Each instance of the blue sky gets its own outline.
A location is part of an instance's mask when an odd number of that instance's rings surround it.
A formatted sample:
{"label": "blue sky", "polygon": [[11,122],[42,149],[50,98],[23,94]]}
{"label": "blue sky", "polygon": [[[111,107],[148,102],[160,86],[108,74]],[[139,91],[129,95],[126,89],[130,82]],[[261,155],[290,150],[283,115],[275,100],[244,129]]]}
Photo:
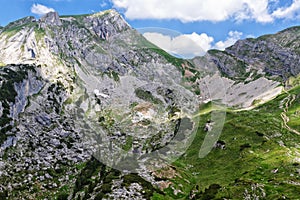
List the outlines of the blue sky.
{"label": "blue sky", "polygon": [[[200,54],[212,48],[223,49],[231,45],[238,39],[242,39],[246,37],[256,37],[265,34],[275,33],[290,26],[300,25],[300,0],[103,0],[11,0],[0,0],[0,25],[5,26],[10,22],[23,17],[31,15],[38,18],[45,13],[53,10],[57,11],[60,15],[81,14],[91,13],[113,8],[120,12],[131,26],[143,31],[146,38],[159,45],[170,52],[177,54],[194,56]],[[158,27],[151,29],[147,27]],[[181,36],[176,33],[181,33]]]}

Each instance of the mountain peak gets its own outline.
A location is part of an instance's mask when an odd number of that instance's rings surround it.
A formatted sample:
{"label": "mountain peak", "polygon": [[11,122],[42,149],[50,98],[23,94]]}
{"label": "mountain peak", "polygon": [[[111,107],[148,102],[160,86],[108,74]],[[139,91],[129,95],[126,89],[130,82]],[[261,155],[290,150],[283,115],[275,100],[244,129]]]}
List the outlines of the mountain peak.
{"label": "mountain peak", "polygon": [[111,10],[107,10],[90,15],[85,19],[85,22],[95,33],[97,35],[102,39],[106,39],[111,36],[129,29],[131,29],[131,27],[117,11],[113,9],[109,9]]}
{"label": "mountain peak", "polygon": [[13,22],[10,22],[7,26],[0,28],[0,31],[2,28],[2,31],[9,30],[9,29],[24,25],[24,24],[33,23],[31,22],[36,22],[36,21],[35,17],[31,16],[28,16],[17,20]]}
{"label": "mountain peak", "polygon": [[120,16],[120,12],[119,14],[115,9],[110,9],[102,11],[89,15],[91,16],[94,17],[101,17],[107,15],[112,16],[110,17],[116,16]]}
{"label": "mountain peak", "polygon": [[55,25],[59,26],[63,24],[62,23],[57,12],[50,12],[46,14],[39,20],[42,22],[43,22],[48,25]]}

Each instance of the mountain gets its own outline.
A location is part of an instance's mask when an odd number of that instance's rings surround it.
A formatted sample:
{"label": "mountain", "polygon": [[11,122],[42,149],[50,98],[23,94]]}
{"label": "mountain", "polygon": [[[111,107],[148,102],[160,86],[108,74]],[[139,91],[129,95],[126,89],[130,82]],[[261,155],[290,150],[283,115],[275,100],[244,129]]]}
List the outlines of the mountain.
{"label": "mountain", "polygon": [[[209,66],[219,70],[222,77],[210,77],[206,79],[206,82],[214,82],[214,83],[222,81],[225,86],[226,96],[222,101],[227,105],[243,107],[250,107],[253,101],[272,98],[281,93],[284,88],[277,87],[283,83],[287,86],[287,81],[292,77],[297,77],[299,73],[299,47],[297,39],[299,35],[299,27],[293,27],[272,35],[266,35],[255,39],[251,38],[237,41],[233,46],[229,47],[224,51],[214,50],[209,50],[207,54],[203,57],[193,59],[192,62],[197,66]],[[241,94],[246,98],[237,97],[232,93]],[[252,90],[255,88],[259,88],[263,90]],[[210,88],[210,90],[214,90],[214,88]]]}
{"label": "mountain", "polygon": [[233,55],[242,61],[250,65],[263,65],[263,71],[269,76],[278,76],[284,80],[288,79],[291,76],[297,76],[299,73],[298,62],[299,64],[299,56],[298,58],[299,50],[298,36],[300,31],[299,27],[294,27],[280,32],[274,35],[267,36],[263,36],[256,39],[249,39],[237,42],[235,45],[225,50],[230,54]]}
{"label": "mountain", "polygon": [[0,29],[0,156],[0,199],[190,199],[267,199],[294,198],[299,196],[300,161],[299,154],[299,78],[298,26],[274,34],[240,41],[223,51],[211,50],[204,56],[188,60],[173,57],[148,41],[128,24],[116,10],[108,10],[99,13],[75,16],[60,16],[55,12],[50,12],[38,20],[33,17],[28,17],[15,21]]}

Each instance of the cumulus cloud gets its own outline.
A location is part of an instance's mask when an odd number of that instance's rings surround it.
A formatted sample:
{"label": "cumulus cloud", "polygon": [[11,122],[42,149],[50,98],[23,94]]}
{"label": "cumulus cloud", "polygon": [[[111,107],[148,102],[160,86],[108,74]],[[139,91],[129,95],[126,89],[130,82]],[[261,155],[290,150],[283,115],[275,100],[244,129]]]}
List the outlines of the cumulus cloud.
{"label": "cumulus cloud", "polygon": [[100,6],[102,8],[106,7],[108,5],[107,2],[106,3],[105,1],[101,3]]}
{"label": "cumulus cloud", "polygon": [[214,38],[204,33],[199,34],[195,33],[189,34],[184,34],[174,37],[173,37],[159,33],[153,32],[146,32],[142,35],[148,40],[159,47],[172,54],[186,58],[191,58],[197,56],[201,56],[205,54],[209,49],[216,49],[223,50],[228,47],[234,44],[237,40],[241,39],[243,33],[236,31],[230,31],[226,40],[214,43]]}
{"label": "cumulus cloud", "polygon": [[216,42],[213,48],[215,49],[224,50],[228,47],[233,45],[237,40],[241,39],[241,37],[243,34],[242,32],[234,31],[230,31],[228,34],[228,36],[225,41],[220,41]]}
{"label": "cumulus cloud", "polygon": [[243,0],[243,8],[239,10],[235,13],[235,18],[237,21],[249,19],[251,20],[252,19],[256,20],[258,22],[264,23],[271,22],[274,20],[272,16],[269,13],[268,7],[269,7],[270,0]]}
{"label": "cumulus cloud", "polygon": [[50,12],[54,12],[55,10],[52,8],[50,8],[40,4],[33,4],[31,8],[31,12],[34,14],[41,15],[43,15]]}
{"label": "cumulus cloud", "polygon": [[184,34],[174,37],[173,37],[159,33],[151,32],[147,32],[143,34],[144,37],[154,44],[168,52],[175,55],[187,58],[191,58],[197,56],[203,55],[208,50],[212,47],[211,44],[213,42],[213,38],[204,33],[200,34],[195,33],[189,34]]}
{"label": "cumulus cloud", "polygon": [[272,21],[272,17],[268,12],[268,0],[228,0],[224,1],[216,0],[184,0],[186,1],[178,0],[172,0],[172,4],[168,1],[158,0],[112,0],[115,7],[120,8],[125,10],[125,16],[130,19],[177,19],[183,22],[202,21],[206,20],[209,21],[216,21],[214,22],[223,21],[232,18],[237,19],[235,20],[251,19],[255,20],[259,22],[267,22]]}
{"label": "cumulus cloud", "polygon": [[272,14],[273,17],[278,18],[288,18],[286,19],[299,18],[300,16],[300,0],[294,0],[292,4],[288,7],[284,7],[276,9]]}
{"label": "cumulus cloud", "polygon": [[245,20],[253,20],[260,23],[269,23],[274,21],[274,19],[300,17],[300,0],[294,0],[290,6],[286,7],[279,7],[279,0],[205,0],[184,0],[186,1],[178,0],[172,0],[172,2],[164,0],[111,0],[114,6],[117,8],[123,9],[127,18],[132,19],[176,19],[183,22],[206,21],[210,21],[217,22],[232,19],[238,22]]}

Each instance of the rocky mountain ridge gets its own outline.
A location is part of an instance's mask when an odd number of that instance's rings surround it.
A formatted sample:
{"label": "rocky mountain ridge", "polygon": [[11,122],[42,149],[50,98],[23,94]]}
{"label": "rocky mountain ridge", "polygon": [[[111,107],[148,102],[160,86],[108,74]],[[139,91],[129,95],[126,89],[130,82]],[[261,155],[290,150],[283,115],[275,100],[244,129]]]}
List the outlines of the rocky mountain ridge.
{"label": "rocky mountain ridge", "polygon": [[[218,66],[223,73],[232,78],[241,78],[243,75],[246,79],[248,74],[244,74],[248,71],[244,69],[250,68],[250,70],[261,71],[270,77],[275,76],[280,77],[283,81],[287,80],[291,76],[297,76],[299,73],[299,47],[298,40],[300,27],[292,27],[272,35],[267,35],[256,38],[249,38],[237,41],[235,44],[227,48],[223,51],[209,50],[208,54],[211,58]],[[225,57],[233,66],[226,65]],[[224,62],[218,59],[220,55]]]}
{"label": "rocky mountain ridge", "polygon": [[[200,81],[201,87],[209,87],[211,91],[218,90],[214,86],[221,82],[225,89],[222,93],[223,97],[222,102],[227,105],[241,107],[251,107],[254,102],[265,102],[275,97],[283,91],[284,87],[289,88],[289,78],[299,76],[299,67],[300,61],[298,40],[300,27],[292,27],[272,35],[268,35],[257,38],[249,38],[237,41],[234,45],[225,49],[225,51],[213,50],[209,50],[205,56],[192,59],[192,63],[203,71],[211,75],[210,68],[217,69],[212,71],[219,71],[221,76],[210,75]],[[204,96],[213,96],[209,99],[221,99],[219,94],[215,95],[211,95],[212,92],[207,93],[204,89]],[[257,88],[263,89],[259,92]]]}

